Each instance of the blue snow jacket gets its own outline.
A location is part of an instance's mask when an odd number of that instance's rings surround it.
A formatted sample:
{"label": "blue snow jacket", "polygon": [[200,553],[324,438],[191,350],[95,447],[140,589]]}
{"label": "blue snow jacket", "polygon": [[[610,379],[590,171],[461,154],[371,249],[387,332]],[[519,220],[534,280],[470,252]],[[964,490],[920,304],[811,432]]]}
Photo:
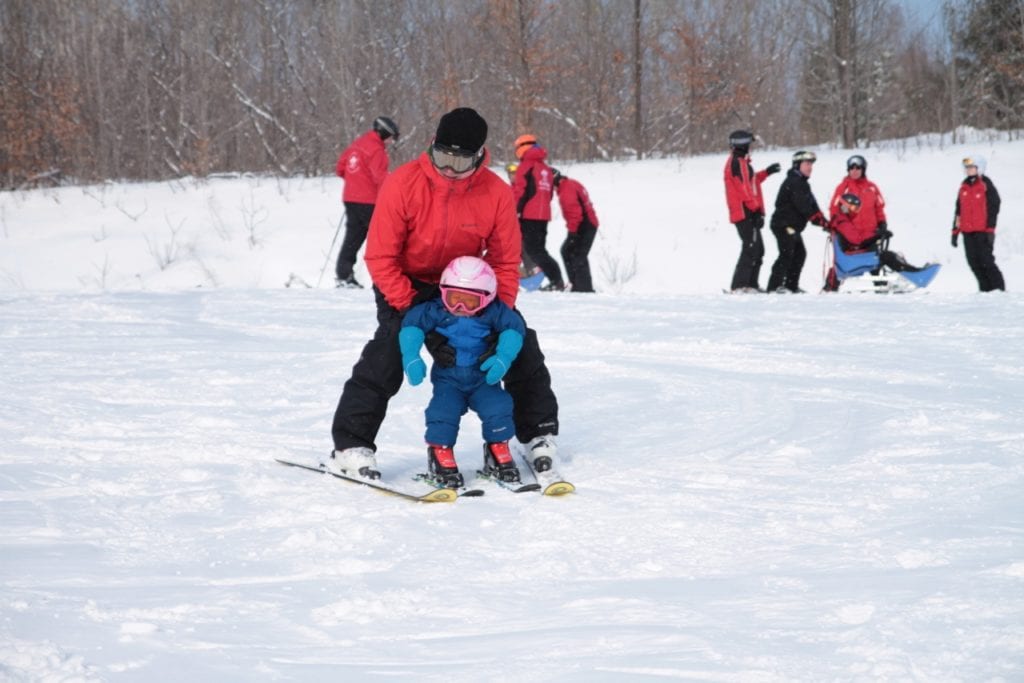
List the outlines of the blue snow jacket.
{"label": "blue snow jacket", "polygon": [[525,336],[525,325],[522,318],[499,299],[496,299],[477,315],[471,317],[454,315],[447,310],[439,299],[433,299],[409,309],[403,321],[402,327],[414,326],[428,333],[435,330],[449,339],[449,345],[456,350],[456,367],[480,366],[479,358],[487,349],[489,344],[487,337],[493,333],[511,329]]}

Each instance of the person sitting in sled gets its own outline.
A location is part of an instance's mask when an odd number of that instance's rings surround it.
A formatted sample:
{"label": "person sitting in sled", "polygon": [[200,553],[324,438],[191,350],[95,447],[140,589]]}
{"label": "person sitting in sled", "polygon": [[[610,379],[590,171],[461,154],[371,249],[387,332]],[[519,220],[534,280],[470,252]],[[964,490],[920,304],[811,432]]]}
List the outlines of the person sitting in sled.
{"label": "person sitting in sled", "polygon": [[[896,272],[920,272],[929,266],[916,267],[906,262],[900,254],[887,250],[888,241],[894,234],[884,225],[873,225],[858,222],[855,220],[862,207],[861,199],[855,194],[847,193],[840,196],[832,205],[836,209],[825,229],[831,232],[834,239],[838,239],[842,252],[854,252],[877,251],[880,264]],[[824,291],[838,291],[840,283],[834,263],[827,274]]]}
{"label": "person sitting in sled", "polygon": [[[480,417],[484,441],[484,471],[506,482],[520,481],[520,475],[510,452],[508,442],[515,433],[512,398],[499,384],[521,349],[526,331],[522,318],[496,296],[498,279],[489,264],[475,256],[461,256],[452,260],[445,269],[440,280],[440,296],[412,307],[405,315],[398,338],[404,372],[412,386],[420,385],[426,374],[426,366],[420,354],[426,334],[436,330],[445,336],[456,353],[455,365],[447,368],[434,363],[430,376],[434,392],[425,412],[429,473],[441,484],[451,489],[465,484],[452,451],[457,439],[461,417],[470,407]],[[493,355],[487,355],[495,343]]]}

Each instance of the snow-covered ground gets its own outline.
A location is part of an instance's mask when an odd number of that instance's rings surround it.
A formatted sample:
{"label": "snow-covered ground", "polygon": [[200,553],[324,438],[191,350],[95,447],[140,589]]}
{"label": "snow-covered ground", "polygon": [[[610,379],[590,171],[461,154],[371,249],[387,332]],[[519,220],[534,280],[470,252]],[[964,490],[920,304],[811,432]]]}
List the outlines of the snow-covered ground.
{"label": "snow-covered ground", "polygon": [[[496,491],[449,505],[418,505],[273,463],[274,456],[315,460],[330,448],[329,427],[339,390],[375,322],[367,291],[333,290],[329,265],[322,288],[282,287],[292,274],[315,285],[340,214],[337,179],[243,179],[76,188],[0,194],[0,680],[482,680],[1021,680],[1024,676],[1024,296],[1015,292],[1024,282],[1024,142],[954,147],[902,145],[868,153],[869,173],[887,194],[895,245],[912,261],[945,265],[929,291],[903,295],[723,296],[739,246],[722,204],[723,157],[563,167],[589,187],[603,223],[592,259],[599,295],[527,294],[519,305],[542,339],[561,404],[563,469],[579,492],[562,500]],[[947,234],[965,150],[984,153],[1005,202],[995,251],[1011,292],[982,295]],[[379,439],[384,475],[400,480],[423,466],[422,413],[430,388],[405,386],[393,402]],[[811,182],[826,202],[850,152],[824,150]],[[811,228],[803,286],[818,291],[825,237]],[[478,460],[478,422],[467,416],[457,451],[468,470]],[[788,159],[788,151],[758,153],[756,166]],[[548,243],[553,252],[565,231],[556,219]],[[765,188],[773,198],[781,176],[772,176]]]}

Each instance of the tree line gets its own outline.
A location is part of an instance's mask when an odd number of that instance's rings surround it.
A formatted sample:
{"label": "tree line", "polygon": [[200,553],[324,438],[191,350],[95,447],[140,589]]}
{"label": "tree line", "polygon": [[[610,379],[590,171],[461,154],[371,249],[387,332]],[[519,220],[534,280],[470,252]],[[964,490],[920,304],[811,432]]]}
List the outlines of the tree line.
{"label": "tree line", "polygon": [[396,161],[412,158],[428,143],[439,114],[455,106],[474,106],[491,124],[489,146],[497,160],[505,159],[513,139],[526,130],[539,136],[556,162],[694,154],[723,149],[728,130],[750,127],[768,144],[868,146],[876,140],[969,127],[1024,130],[1024,0],[948,0],[936,9],[938,28],[910,27],[893,0],[459,0],[224,0],[0,0],[0,186],[14,189],[37,181],[90,182],[105,179],[161,179],[237,171],[319,175],[330,172],[339,151],[378,115],[394,117],[403,132]]}

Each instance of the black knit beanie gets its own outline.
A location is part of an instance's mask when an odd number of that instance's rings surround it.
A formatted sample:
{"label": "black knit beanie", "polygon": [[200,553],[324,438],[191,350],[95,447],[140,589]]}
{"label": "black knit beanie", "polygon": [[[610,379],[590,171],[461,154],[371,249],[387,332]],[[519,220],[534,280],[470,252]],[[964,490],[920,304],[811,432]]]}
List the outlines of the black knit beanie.
{"label": "black knit beanie", "polygon": [[435,136],[435,143],[455,149],[475,153],[481,149],[486,141],[488,130],[487,122],[473,109],[464,107],[455,109],[441,117]]}

